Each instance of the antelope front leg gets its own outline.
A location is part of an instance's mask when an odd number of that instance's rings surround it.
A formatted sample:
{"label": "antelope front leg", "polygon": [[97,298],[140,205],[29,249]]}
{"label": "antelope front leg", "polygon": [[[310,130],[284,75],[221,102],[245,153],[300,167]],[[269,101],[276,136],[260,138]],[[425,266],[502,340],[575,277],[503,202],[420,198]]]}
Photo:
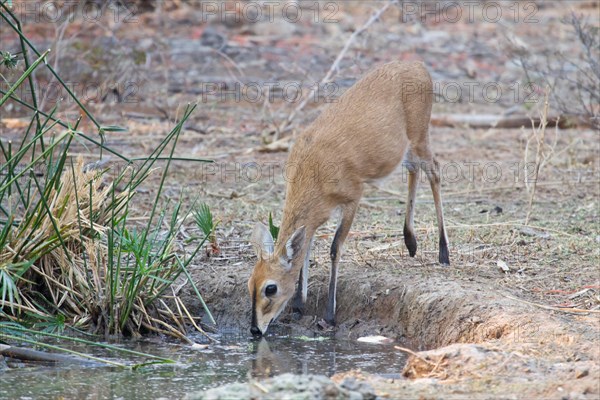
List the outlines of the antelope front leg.
{"label": "antelope front leg", "polygon": [[292,317],[295,319],[299,319],[303,316],[304,312],[305,305],[307,297],[308,283],[308,271],[310,260],[310,253],[313,241],[313,237],[308,243],[306,251],[303,267],[300,272],[296,291],[293,299],[292,306]]}
{"label": "antelope front leg", "polygon": [[325,319],[326,323],[333,326],[335,325],[336,303],[337,279],[338,265],[342,247],[345,240],[348,234],[355,215],[358,204],[358,200],[357,202],[346,205],[342,207],[342,216],[333,240],[330,253],[332,263],[329,286],[327,307],[326,310]]}

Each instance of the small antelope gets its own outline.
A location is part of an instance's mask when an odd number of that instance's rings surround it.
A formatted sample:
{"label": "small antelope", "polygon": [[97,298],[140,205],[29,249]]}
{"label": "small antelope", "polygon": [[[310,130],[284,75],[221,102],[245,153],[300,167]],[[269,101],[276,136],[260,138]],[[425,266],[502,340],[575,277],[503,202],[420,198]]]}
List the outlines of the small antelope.
{"label": "small antelope", "polygon": [[[428,130],[432,107],[433,91],[431,77],[422,63],[410,62],[391,62],[372,71],[343,94],[338,101],[329,106],[298,138],[291,151],[286,167],[287,188],[285,204],[278,239],[275,243],[267,227],[259,223],[254,229],[251,240],[256,247],[258,259],[248,284],[252,302],[252,317],[251,334],[256,335],[265,334],[270,324],[282,311],[293,295],[293,313],[302,315],[307,296],[309,255],[315,230],[328,220],[334,208],[341,208],[341,218],[332,242],[330,254],[332,264],[325,320],[329,325],[335,325],[336,287],[341,248],[348,234],[366,183],[389,175],[403,159],[408,171],[408,197],[404,227],[404,239],[411,258],[416,254],[417,246],[413,224],[414,206],[418,181],[417,173],[420,167],[426,174],[431,186],[436,209],[439,232],[439,263],[449,264],[448,240],[445,232],[438,165],[431,151]],[[294,295],[296,280],[298,284]]]}

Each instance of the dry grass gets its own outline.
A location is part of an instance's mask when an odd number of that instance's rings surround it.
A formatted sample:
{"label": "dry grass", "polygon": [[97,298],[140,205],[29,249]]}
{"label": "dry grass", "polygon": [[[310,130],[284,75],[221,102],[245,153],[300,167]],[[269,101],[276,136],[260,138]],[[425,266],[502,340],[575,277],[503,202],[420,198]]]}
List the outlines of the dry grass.
{"label": "dry grass", "polygon": [[[215,228],[211,224],[204,235],[187,240],[195,246],[190,253],[181,254],[176,238],[191,211],[183,212],[181,202],[171,206],[163,201],[162,192],[182,127],[197,106],[188,104],[182,111],[176,124],[145,157],[136,158],[138,164],[102,143],[106,134],[126,131],[119,126],[101,125],[45,58],[50,50],[41,54],[24,35],[18,18],[8,4],[0,3],[0,17],[20,40],[21,52],[18,60],[10,56],[7,64],[4,51],[0,78],[8,82],[2,73],[18,76],[8,91],[1,91],[0,108],[10,111],[16,102],[33,111],[27,120],[9,124],[16,130],[0,139],[0,263],[0,317],[20,323],[42,324],[51,329],[64,329],[65,325],[107,335],[120,334],[138,335],[146,331],[164,333],[186,340],[185,320],[200,329],[176,294],[171,297],[179,313],[174,313],[162,297],[182,272],[192,281],[186,268]],[[44,112],[44,100],[38,105],[33,74],[35,69],[52,75],[97,130],[100,142],[87,135],[81,117],[72,123],[57,116],[57,107],[48,113]],[[129,220],[134,193],[147,180],[158,160],[166,162],[144,226],[134,226]],[[108,170],[85,169],[82,157],[73,162],[71,146],[75,138],[93,143],[101,158],[104,151],[116,156],[127,165],[110,176]],[[31,97],[20,98],[19,88],[28,83]],[[28,55],[31,51],[37,59],[31,65]],[[170,145],[168,157],[162,155]],[[206,206],[204,213],[211,213]]]}
{"label": "dry grass", "polygon": [[[9,232],[5,246],[0,252],[0,264],[6,267],[13,264],[33,262],[31,267],[17,286],[19,290],[16,303],[10,305],[17,308],[35,309],[40,300],[40,294],[59,308],[63,308],[66,313],[81,314],[81,303],[86,304],[88,309],[97,302],[89,297],[94,294],[94,286],[100,287],[99,282],[103,280],[105,273],[100,267],[106,260],[106,248],[94,239],[95,233],[105,233],[110,215],[106,209],[107,197],[111,191],[109,185],[100,191],[102,177],[95,172],[83,172],[83,159],[79,159],[74,166],[72,174],[66,173],[59,187],[51,186],[46,196],[47,208],[40,206],[27,218],[22,218],[15,228]],[[132,196],[127,191],[118,195],[117,201],[127,200]],[[90,316],[85,316],[77,325],[87,320]],[[90,271],[85,271],[86,263],[91,267]],[[61,240],[65,246],[59,245]]]}
{"label": "dry grass", "polygon": [[[176,311],[159,298],[181,271],[181,262],[177,259],[175,242],[171,237],[153,260],[141,259],[132,247],[136,245],[134,238],[128,244],[118,235],[109,240],[110,231],[129,232],[114,226],[116,221],[123,221],[128,211],[126,207],[133,197],[133,191],[126,189],[120,192],[115,188],[116,182],[106,183],[102,172],[85,170],[81,157],[71,168],[72,173],[65,173],[58,186],[52,186],[44,196],[47,207],[39,207],[10,230],[0,254],[0,271],[7,273],[16,284],[11,294],[12,302],[6,295],[2,301],[3,315],[15,321],[42,319],[58,314],[68,325],[98,333],[139,335],[140,332],[149,331],[171,335],[186,340],[186,320],[203,333],[185,306],[175,293],[168,297],[170,304],[175,304]],[[160,242],[159,235],[170,237],[168,232],[155,231],[152,241]],[[142,268],[140,261],[149,263]]]}

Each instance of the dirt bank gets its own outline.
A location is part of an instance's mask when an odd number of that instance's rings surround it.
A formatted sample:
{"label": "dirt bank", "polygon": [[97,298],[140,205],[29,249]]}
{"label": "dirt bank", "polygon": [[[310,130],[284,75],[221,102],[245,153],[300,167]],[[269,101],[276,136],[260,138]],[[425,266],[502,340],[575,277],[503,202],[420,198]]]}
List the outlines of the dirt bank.
{"label": "dirt bank", "polygon": [[[338,297],[338,327],[333,334],[339,337],[356,338],[360,336],[380,334],[390,337],[400,344],[421,351],[409,359],[401,378],[392,380],[355,371],[334,376],[340,383],[348,374],[372,385],[379,396],[395,398],[528,398],[597,398],[599,394],[600,360],[599,320],[596,314],[550,311],[517,299],[475,277],[461,275],[460,269],[431,266],[416,268],[389,265],[368,269],[347,263],[340,277]],[[249,305],[246,286],[249,269],[241,271],[240,266],[211,272],[203,271],[201,289],[221,327],[247,332],[249,325]],[[319,330],[317,323],[324,311],[327,276],[326,266],[312,266],[307,316],[294,322],[286,312],[272,334],[328,334]]]}

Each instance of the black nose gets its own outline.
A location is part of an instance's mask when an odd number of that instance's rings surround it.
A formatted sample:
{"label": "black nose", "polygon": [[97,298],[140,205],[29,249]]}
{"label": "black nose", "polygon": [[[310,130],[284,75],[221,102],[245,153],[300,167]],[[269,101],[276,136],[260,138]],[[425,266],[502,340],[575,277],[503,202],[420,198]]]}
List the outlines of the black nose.
{"label": "black nose", "polygon": [[261,330],[257,327],[256,326],[252,326],[250,330],[251,334],[255,336],[260,336],[262,334]]}

